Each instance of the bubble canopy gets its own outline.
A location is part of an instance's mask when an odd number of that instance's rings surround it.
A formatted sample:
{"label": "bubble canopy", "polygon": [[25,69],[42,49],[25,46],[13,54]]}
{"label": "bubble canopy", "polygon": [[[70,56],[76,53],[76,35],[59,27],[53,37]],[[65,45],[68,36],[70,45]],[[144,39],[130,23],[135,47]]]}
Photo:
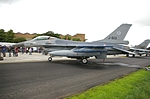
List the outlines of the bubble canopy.
{"label": "bubble canopy", "polygon": [[33,39],[34,40],[45,40],[54,39],[56,37],[44,36],[39,36]]}

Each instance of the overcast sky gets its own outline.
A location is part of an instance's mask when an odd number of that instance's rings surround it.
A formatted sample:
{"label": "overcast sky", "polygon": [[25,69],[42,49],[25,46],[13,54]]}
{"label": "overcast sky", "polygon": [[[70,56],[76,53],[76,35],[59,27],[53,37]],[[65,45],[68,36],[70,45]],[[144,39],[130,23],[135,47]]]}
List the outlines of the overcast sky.
{"label": "overcast sky", "polygon": [[89,41],[101,40],[122,24],[125,23],[132,24],[132,25],[125,39],[125,40],[129,40],[130,44],[128,45],[137,45],[146,39],[150,39],[150,1],[148,0],[0,0],[0,29],[5,29],[3,30],[7,31],[11,29],[15,31],[13,32],[30,33],[44,33],[48,31],[53,31],[53,32],[65,35],[66,34],[74,35],[77,33],[83,33],[85,34],[85,38]]}

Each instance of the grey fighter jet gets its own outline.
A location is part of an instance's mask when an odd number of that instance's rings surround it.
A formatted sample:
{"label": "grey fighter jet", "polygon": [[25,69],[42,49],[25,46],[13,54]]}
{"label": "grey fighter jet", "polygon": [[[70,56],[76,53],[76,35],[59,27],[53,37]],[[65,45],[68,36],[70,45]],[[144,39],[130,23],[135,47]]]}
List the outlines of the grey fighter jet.
{"label": "grey fighter jet", "polygon": [[130,43],[128,41],[124,41],[124,39],[127,33],[131,26],[131,24],[123,24],[121,25],[109,35],[105,38],[106,39],[90,42],[84,42],[74,41],[59,39],[54,37],[46,36],[40,36],[33,39],[29,41],[24,42],[24,45],[27,46],[33,46],[42,47],[45,51],[49,52],[50,57],[47,59],[50,61],[52,61],[52,57],[57,56],[65,56],[69,58],[75,58],[81,60],[81,62],[85,64],[89,62],[88,61],[87,59],[94,56],[97,59],[104,59],[108,56],[106,55],[126,54],[133,54],[132,52],[128,51],[129,48],[122,45],[122,44],[126,44]]}
{"label": "grey fighter jet", "polygon": [[[135,56],[136,55],[140,55],[141,57],[144,53],[147,57],[149,55],[150,51],[150,50],[148,50],[146,49],[150,42],[150,39],[146,39],[148,40],[145,40],[140,44],[130,48],[130,51],[134,52],[136,54],[132,54],[134,58]],[[128,54],[127,56],[129,56]]]}

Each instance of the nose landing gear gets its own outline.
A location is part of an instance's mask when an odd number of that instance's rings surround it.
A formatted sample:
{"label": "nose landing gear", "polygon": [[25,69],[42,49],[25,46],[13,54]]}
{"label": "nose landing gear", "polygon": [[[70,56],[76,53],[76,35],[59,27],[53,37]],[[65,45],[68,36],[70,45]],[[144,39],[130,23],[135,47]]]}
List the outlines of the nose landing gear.
{"label": "nose landing gear", "polygon": [[88,60],[86,58],[82,58],[84,59],[81,59],[81,61],[83,64],[87,64],[88,62]]}

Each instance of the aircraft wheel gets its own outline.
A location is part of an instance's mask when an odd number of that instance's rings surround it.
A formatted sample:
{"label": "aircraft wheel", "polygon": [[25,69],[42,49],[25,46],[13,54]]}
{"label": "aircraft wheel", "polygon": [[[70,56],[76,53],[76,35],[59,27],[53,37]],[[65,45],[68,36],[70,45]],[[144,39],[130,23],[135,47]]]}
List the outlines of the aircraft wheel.
{"label": "aircraft wheel", "polygon": [[135,57],[135,55],[134,53],[132,57]]}
{"label": "aircraft wheel", "polygon": [[52,61],[52,57],[49,57],[48,60],[49,61],[51,62]]}
{"label": "aircraft wheel", "polygon": [[126,57],[129,57],[129,54],[126,54]]}
{"label": "aircraft wheel", "polygon": [[88,61],[85,57],[83,60],[82,58],[82,63],[85,64],[89,63],[88,62]]}

